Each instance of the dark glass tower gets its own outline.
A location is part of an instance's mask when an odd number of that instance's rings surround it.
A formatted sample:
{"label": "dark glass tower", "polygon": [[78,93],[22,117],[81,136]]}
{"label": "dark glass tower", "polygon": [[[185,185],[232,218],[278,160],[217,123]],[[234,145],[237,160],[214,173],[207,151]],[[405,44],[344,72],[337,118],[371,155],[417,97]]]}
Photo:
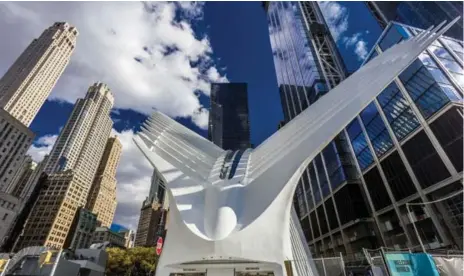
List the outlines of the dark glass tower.
{"label": "dark glass tower", "polygon": [[[426,29],[431,26],[440,24],[444,20],[450,21],[459,16],[463,17],[463,1],[395,1],[379,2],[367,1],[366,4],[368,8],[384,30],[390,21],[395,21],[416,27]],[[463,21],[459,20],[445,35],[462,40],[463,38]]]}
{"label": "dark glass tower", "polygon": [[[302,2],[282,2],[264,2],[264,7],[267,12],[267,16],[271,45],[284,115],[284,121],[278,125],[283,126],[313,104],[320,98],[346,78],[346,70],[317,2],[312,1]],[[332,255],[338,252],[349,254],[357,249],[353,248],[348,238],[351,232],[365,233],[364,229],[372,229],[373,225],[368,219],[367,205],[363,198],[361,183],[355,168],[355,160],[349,150],[346,134],[342,132],[309,164],[299,181],[294,198],[294,205],[310,249],[313,255]],[[366,247],[377,247],[370,234],[358,236],[359,241]]]}
{"label": "dark glass tower", "polygon": [[211,86],[211,92],[210,99],[211,101],[209,117],[208,139],[220,147],[226,150],[241,150],[250,148],[250,130],[248,114],[248,106],[247,83],[213,83]]}

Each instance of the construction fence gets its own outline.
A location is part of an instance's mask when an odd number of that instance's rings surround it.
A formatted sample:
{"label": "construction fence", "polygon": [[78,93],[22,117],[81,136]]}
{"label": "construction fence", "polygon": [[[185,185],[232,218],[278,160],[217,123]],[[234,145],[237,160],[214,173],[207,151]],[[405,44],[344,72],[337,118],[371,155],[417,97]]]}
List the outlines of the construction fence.
{"label": "construction fence", "polygon": [[345,270],[345,265],[343,257],[340,252],[340,257],[335,257],[317,258],[313,259],[316,268],[319,274],[319,276],[327,276],[331,275],[336,276],[342,276],[346,275]]}
{"label": "construction fence", "polygon": [[420,252],[415,252],[412,250],[399,250],[382,247],[378,249],[363,249],[363,254],[356,254],[356,256],[343,256],[341,253],[339,256],[318,258],[314,258],[314,263],[319,275],[320,276],[397,276],[409,275],[420,276],[424,275],[437,276],[462,276],[464,271],[462,252],[450,251],[431,251],[426,253]]}

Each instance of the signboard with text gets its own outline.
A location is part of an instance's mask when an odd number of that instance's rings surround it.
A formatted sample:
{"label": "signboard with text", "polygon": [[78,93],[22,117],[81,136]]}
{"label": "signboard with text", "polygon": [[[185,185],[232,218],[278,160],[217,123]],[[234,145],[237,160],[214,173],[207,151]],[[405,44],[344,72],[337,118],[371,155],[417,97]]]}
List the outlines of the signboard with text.
{"label": "signboard with text", "polygon": [[385,254],[385,257],[387,264],[392,276],[414,276],[412,269],[410,255],[409,253],[392,253],[390,254]]}
{"label": "signboard with text", "polygon": [[430,255],[423,253],[386,253],[385,258],[386,262],[392,276],[420,276],[424,275],[437,276],[439,275],[435,265]]}

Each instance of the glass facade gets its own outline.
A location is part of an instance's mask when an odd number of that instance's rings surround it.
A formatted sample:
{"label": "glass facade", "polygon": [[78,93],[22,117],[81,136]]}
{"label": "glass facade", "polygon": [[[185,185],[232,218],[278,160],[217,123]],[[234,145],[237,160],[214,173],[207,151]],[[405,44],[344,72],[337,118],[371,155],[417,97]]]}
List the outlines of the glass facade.
{"label": "glass facade", "polygon": [[406,137],[420,125],[419,121],[412,110],[409,103],[403,96],[398,87],[395,83],[391,83],[378,97],[378,101],[396,137],[400,141]]}
{"label": "glass facade", "polygon": [[[298,204],[304,206],[304,212],[299,213],[306,226],[311,228],[311,235],[307,235],[309,246],[314,253],[326,255],[335,252],[326,245],[327,234],[335,238],[342,232],[349,236],[352,222],[364,217],[375,217],[379,223],[362,225],[372,232],[382,233],[382,239],[378,234],[375,239],[367,234],[364,241],[350,243],[352,251],[361,250],[357,245],[361,244],[366,247],[382,244],[396,248],[402,248],[419,245],[405,207],[406,202],[426,202],[436,188],[452,184],[454,179],[461,179],[463,153],[462,142],[463,133],[462,100],[463,87],[459,80],[463,74],[462,61],[457,56],[463,52],[462,42],[450,38],[442,37],[430,47],[373,100],[345,129],[346,141],[351,149],[351,154],[345,155],[340,152],[341,135],[322,150],[310,164],[301,181],[306,197],[302,197]],[[435,208],[427,207],[423,211],[421,223],[417,225],[422,239],[430,249],[451,245],[452,241],[447,236],[450,230],[434,216]],[[420,30],[399,24],[393,24],[386,29],[366,62],[390,47],[417,34]],[[360,178],[352,177],[347,171],[346,166],[352,153]],[[341,248],[337,251],[348,253],[348,247]],[[368,192],[364,196],[363,185]],[[287,102],[283,101],[285,111]],[[365,243],[368,239],[373,243]]]}
{"label": "glass facade", "polygon": [[352,146],[360,167],[362,171],[363,170],[370,166],[374,161],[373,156],[368,146],[367,141],[364,134],[361,129],[361,127],[357,119],[354,119],[348,126],[347,130],[349,135]]}
{"label": "glass facade", "polygon": [[[433,193],[433,187],[450,187],[453,179],[461,179],[463,153],[462,144],[463,131],[462,100],[463,87],[461,82],[463,73],[463,63],[460,57],[463,51],[462,42],[445,36],[436,41],[390,85],[347,126],[347,132],[374,209],[373,215],[377,217],[380,224],[378,228],[383,234],[385,245],[397,248],[416,246],[418,242],[404,204],[406,200],[410,202],[426,202]],[[422,240],[427,248],[438,248],[452,244],[452,240],[449,235],[451,227],[440,222],[435,208],[429,206],[422,209],[421,221],[417,226]],[[387,27],[366,62],[392,46],[421,32],[421,30],[400,24],[393,23]],[[462,249],[462,244],[453,245]],[[458,212],[462,218],[462,207]],[[449,194],[456,190],[450,189]]]}
{"label": "glass facade", "polygon": [[249,122],[247,83],[212,83],[211,88],[210,102],[211,100],[209,119],[208,137],[213,143],[226,150],[242,150],[250,148],[250,129]]}
{"label": "glass facade", "polygon": [[332,189],[334,190],[347,180],[346,174],[340,159],[340,155],[334,142],[332,142],[323,150],[323,154],[327,171]]}
{"label": "glass facade", "polygon": [[[265,6],[268,14],[268,23],[272,50],[285,122],[288,122],[313,104],[328,91],[328,87],[338,84],[345,74],[341,59],[337,53],[331,53],[327,60],[317,61],[320,57],[315,49],[318,44],[310,41],[309,36],[313,36],[314,40],[318,40],[333,44],[335,50],[335,44],[330,36],[330,32],[324,32],[324,20],[315,15],[320,13],[318,4],[291,2],[266,2]],[[342,133],[318,154],[308,166],[301,178],[295,193],[294,204],[301,221],[301,225],[313,251],[322,252],[332,238],[342,236],[338,221],[342,216],[344,224],[368,216],[363,199],[358,176],[355,170],[355,160],[350,155],[348,138]],[[326,78],[322,72],[326,69],[320,67],[324,62],[331,64],[338,64],[342,71],[340,75],[335,75],[333,71],[326,74],[331,76]],[[353,196],[356,200],[346,200],[346,196]],[[317,31],[320,36],[316,39],[313,31]],[[345,252],[343,241],[340,245]],[[348,187],[346,183],[354,183]]]}
{"label": "glass facade", "polygon": [[[463,154],[462,106],[463,84],[463,42],[452,38],[441,37],[387,87],[332,141],[312,160],[299,181],[294,200],[304,233],[311,251],[317,256],[334,254],[338,252],[356,255],[364,248],[384,246],[401,248],[418,246],[418,240],[412,237],[411,226],[405,206],[406,202],[424,202],[440,187],[445,187],[461,178]],[[266,2],[270,37],[285,122],[289,121],[308,108],[327,92],[327,85],[317,61],[318,56],[308,36],[316,37],[311,31],[320,30],[321,23],[308,20],[305,8],[312,5],[300,5],[296,2]],[[400,24],[389,24],[365,62],[370,60],[401,41],[416,36],[420,29]],[[431,248],[453,245],[447,237],[449,230],[432,215],[426,215],[417,226],[423,240]],[[435,207],[424,207],[424,214],[435,214]]]}
{"label": "glass facade", "polygon": [[272,51],[278,84],[282,103],[284,111],[284,117],[287,122],[292,119],[313,103],[328,90],[323,80],[315,58],[314,50],[308,38],[301,11],[298,2],[270,2],[267,10],[268,18],[267,16]]}
{"label": "glass facade", "polygon": [[370,139],[376,155],[380,157],[388,151],[393,146],[393,142],[390,137],[386,128],[385,124],[382,119],[374,103],[371,103],[361,112],[360,116],[363,122],[366,129],[367,134]]}
{"label": "glass facade", "polygon": [[[385,28],[390,21],[395,21],[423,29],[426,29],[433,25],[436,26],[445,20],[449,22],[459,16],[463,17],[463,5],[462,1],[393,1],[379,2],[367,1],[366,3],[368,8],[376,19],[381,27]],[[462,40],[463,38],[463,23],[460,19],[452,28],[445,33],[445,35]]]}

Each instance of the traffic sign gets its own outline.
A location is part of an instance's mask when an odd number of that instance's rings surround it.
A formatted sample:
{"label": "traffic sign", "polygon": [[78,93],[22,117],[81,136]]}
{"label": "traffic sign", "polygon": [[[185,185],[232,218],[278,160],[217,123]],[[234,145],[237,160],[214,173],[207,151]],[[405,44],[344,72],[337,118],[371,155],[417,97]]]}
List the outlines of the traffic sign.
{"label": "traffic sign", "polygon": [[163,239],[162,237],[158,237],[157,243],[156,246],[156,254],[159,256],[161,254],[163,243]]}

